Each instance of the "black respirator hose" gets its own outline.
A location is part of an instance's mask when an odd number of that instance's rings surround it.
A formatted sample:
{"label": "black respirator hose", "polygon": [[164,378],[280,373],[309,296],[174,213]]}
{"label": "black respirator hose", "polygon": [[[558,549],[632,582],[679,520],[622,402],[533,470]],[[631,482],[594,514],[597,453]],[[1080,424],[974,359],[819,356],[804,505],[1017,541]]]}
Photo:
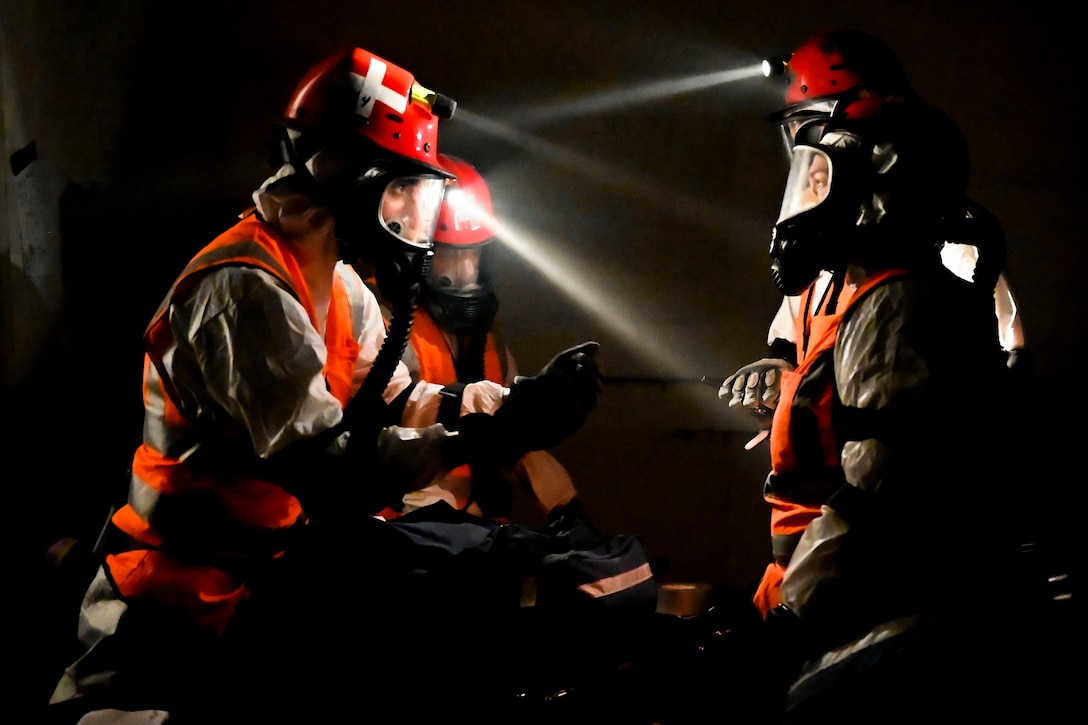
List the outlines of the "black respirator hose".
{"label": "black respirator hose", "polygon": [[375,275],[378,286],[391,308],[385,339],[368,374],[355,398],[380,402],[385,391],[408,344],[422,284],[431,254],[417,252],[405,253],[401,249],[401,255],[394,255],[376,268]]}
{"label": "black respirator hose", "polygon": [[357,392],[345,407],[341,422],[323,433],[303,441],[296,442],[270,459],[265,475],[271,480],[283,481],[286,487],[296,480],[313,479],[312,461],[330,446],[334,440],[347,431],[360,441],[368,440],[389,423],[390,411],[384,400],[383,395],[407,346],[416,308],[414,296],[401,297],[401,302],[393,307],[385,340],[379,350],[369,373]]}
{"label": "black respirator hose", "polygon": [[417,307],[414,295],[401,297],[393,306],[385,339],[366,378],[355,398],[374,399],[381,399],[384,391],[388,385],[407,346]]}

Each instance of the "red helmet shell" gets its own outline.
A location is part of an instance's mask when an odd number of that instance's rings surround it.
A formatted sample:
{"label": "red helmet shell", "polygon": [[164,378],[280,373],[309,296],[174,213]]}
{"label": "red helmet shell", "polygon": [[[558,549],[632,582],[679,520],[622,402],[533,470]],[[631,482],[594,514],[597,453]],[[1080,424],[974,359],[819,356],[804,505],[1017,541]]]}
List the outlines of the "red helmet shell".
{"label": "red helmet shell", "polygon": [[359,47],[339,52],[313,67],[302,80],[292,96],[284,117],[290,127],[303,132],[310,130],[322,133],[353,131],[369,139],[385,150],[445,175],[437,158],[438,119],[425,104],[413,99],[414,77],[407,71]]}
{"label": "red helmet shell", "polygon": [[877,112],[885,99],[910,95],[911,91],[902,67],[895,55],[880,41],[866,33],[850,31],[816,33],[789,56],[786,66],[791,78],[784,98],[789,107],[797,107],[821,99],[840,97],[844,103],[833,111],[836,116],[858,119],[870,116]]}
{"label": "red helmet shell", "polygon": [[455,175],[456,179],[448,183],[440,211],[435,236],[435,243],[461,246],[472,246],[488,243],[496,236],[491,197],[487,183],[472,165],[459,158],[439,153],[440,160],[446,170]]}
{"label": "red helmet shell", "polygon": [[862,81],[858,69],[847,65],[840,48],[827,34],[818,34],[808,40],[792,53],[787,64],[791,77],[785,99],[788,104],[799,103],[813,99],[838,94],[852,89],[860,85]]}

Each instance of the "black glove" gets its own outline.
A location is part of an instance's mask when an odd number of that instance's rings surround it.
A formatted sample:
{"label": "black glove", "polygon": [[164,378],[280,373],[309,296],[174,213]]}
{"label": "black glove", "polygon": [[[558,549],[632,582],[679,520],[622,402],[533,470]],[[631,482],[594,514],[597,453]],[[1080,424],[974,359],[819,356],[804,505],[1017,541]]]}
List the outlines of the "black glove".
{"label": "black glove", "polygon": [[524,441],[526,451],[548,449],[577,432],[596,405],[601,390],[600,383],[602,377],[597,362],[599,342],[586,342],[559,353],[535,376],[519,376],[514,380],[509,396],[494,416],[501,425],[516,431],[518,436]]}
{"label": "black glove", "polygon": [[602,377],[597,365],[598,342],[586,342],[557,354],[536,376],[517,376],[505,402],[493,415],[473,414],[460,418],[457,458],[463,456],[474,467],[489,459],[503,467],[510,467],[528,451],[548,449],[574,434],[581,426],[596,405]]}

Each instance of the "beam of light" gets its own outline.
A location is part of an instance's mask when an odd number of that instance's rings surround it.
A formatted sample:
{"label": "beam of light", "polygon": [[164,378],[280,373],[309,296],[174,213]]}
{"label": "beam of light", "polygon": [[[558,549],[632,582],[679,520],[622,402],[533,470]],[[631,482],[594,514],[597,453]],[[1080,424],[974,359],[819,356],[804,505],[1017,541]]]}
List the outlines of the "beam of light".
{"label": "beam of light", "polygon": [[[473,113],[460,106],[456,118],[474,129],[502,140],[546,160],[576,172],[606,186],[615,186],[643,201],[673,213],[678,217],[701,222],[717,229],[723,221],[717,206],[675,194],[673,190],[650,181],[645,175],[632,173],[544,140],[505,123]],[[553,120],[604,112],[705,89],[724,84],[764,76],[762,62],[738,69],[711,72],[682,78],[653,82],[631,88],[595,93],[582,99],[519,113],[519,126]]]}
{"label": "beam of light", "polygon": [[605,376],[605,383],[631,383],[657,387],[663,391],[670,389],[684,396],[694,421],[700,417],[731,429],[749,430],[749,422],[727,406],[716,394],[724,375],[698,375],[691,372],[691,359],[685,347],[661,340],[659,335],[648,334],[649,327],[630,310],[637,309],[646,312],[650,300],[641,298],[636,306],[608,292],[601,285],[602,276],[587,266],[583,260],[557,249],[546,241],[502,221],[478,207],[473,203],[471,214],[479,215],[496,234],[495,243],[501,243],[516,253],[539,274],[584,310],[624,344],[654,374],[642,376]]}
{"label": "beam of light", "polygon": [[633,173],[518,130],[510,126],[459,108],[457,118],[475,129],[530,152],[543,160],[565,168],[607,187],[615,187],[653,206],[667,211],[682,219],[696,220],[712,229],[720,228],[723,222],[720,207],[703,201],[677,194],[675,189],[652,181],[647,175]]}
{"label": "beam of light", "polygon": [[629,107],[741,80],[765,76],[762,63],[738,69],[712,72],[682,78],[652,82],[637,87],[596,93],[579,100],[556,104],[533,111],[519,112],[519,123],[531,125]]}
{"label": "beam of light", "polygon": [[[481,207],[468,195],[456,195],[448,198],[457,208],[457,212],[482,221],[496,233],[496,239],[516,253],[546,279],[599,321],[610,331],[622,338],[628,346],[637,351],[651,364],[651,369],[670,371],[682,371],[688,367],[688,361],[682,352],[669,347],[652,344],[652,336],[646,335],[647,327],[630,315],[607,312],[629,310],[633,307],[600,288],[599,277],[580,260],[549,247],[544,241],[501,221]],[[660,376],[654,379],[664,385],[669,382],[705,382],[698,378]],[[648,301],[642,299],[638,305],[644,309]]]}
{"label": "beam of light", "polygon": [[[500,240],[547,280],[621,339],[655,370],[670,371],[654,381],[691,382],[714,385],[715,381],[702,377],[671,376],[672,371],[688,371],[690,359],[676,346],[655,343],[654,336],[646,334],[647,326],[626,311],[645,308],[645,298],[636,306],[610,295],[600,284],[601,277],[585,266],[584,261],[562,253],[524,231],[515,229],[479,208],[471,212],[489,219]],[[467,126],[608,187],[616,187],[642,201],[689,221],[695,220],[711,229],[720,229],[724,222],[720,207],[678,194],[674,189],[655,183],[646,175],[632,173],[540,138],[515,127],[470,111],[459,105],[456,118]],[[764,77],[762,63],[739,69],[713,72],[685,78],[649,83],[635,88],[599,93],[583,99],[519,114],[518,125],[533,124],[614,110],[750,78]],[[703,407],[715,407],[704,400]],[[721,405],[714,395],[713,404]]]}

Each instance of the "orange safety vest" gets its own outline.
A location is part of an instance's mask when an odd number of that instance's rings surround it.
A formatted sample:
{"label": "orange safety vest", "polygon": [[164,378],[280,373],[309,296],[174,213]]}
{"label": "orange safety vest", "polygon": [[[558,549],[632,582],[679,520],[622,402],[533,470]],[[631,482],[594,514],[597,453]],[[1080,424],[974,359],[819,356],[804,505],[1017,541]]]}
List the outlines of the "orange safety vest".
{"label": "orange safety vest", "polygon": [[822,299],[813,307],[811,293],[799,312],[796,324],[801,333],[797,339],[798,365],[796,369],[782,373],[779,402],[775,410],[769,440],[772,471],[764,485],[764,498],[771,507],[770,525],[773,560],[766,568],[753,597],[753,602],[764,618],[781,603],[779,588],[791,555],[807,525],[820,514],[820,507],[843,483],[840,464],[841,444],[831,421],[835,400],[833,351],[839,326],[846,310],[867,290],[893,276],[901,274],[901,270],[886,270],[868,277],[856,290],[844,284],[838,290],[833,280]]}
{"label": "orange safety vest", "polygon": [[[447,385],[459,382],[477,382],[475,381],[459,381],[453,354],[448,340],[431,315],[422,308],[417,308],[410,334],[410,354],[415,359],[406,361],[417,379],[440,385]],[[499,343],[492,329],[487,334],[483,356],[484,378],[503,385],[507,371],[505,354],[499,354]],[[449,470],[446,476],[467,480],[471,479],[471,469],[466,463]],[[387,508],[382,514],[388,518],[396,518],[400,513]],[[458,505],[465,508],[472,500],[462,500],[458,497]]]}
{"label": "orange safety vest", "polygon": [[[453,355],[447,339],[435,321],[423,308],[416,311],[410,336],[410,341],[419,366],[419,379],[442,385],[446,385],[457,382],[476,382],[474,381],[458,381]],[[504,384],[506,369],[505,351],[500,355],[493,330],[488,331],[484,352],[484,378],[493,382]]]}
{"label": "orange safety vest", "polygon": [[[145,416],[143,441],[134,456],[128,502],[113,515],[112,523],[129,538],[129,549],[108,554],[105,563],[120,594],[127,598],[148,600],[168,606],[219,635],[248,591],[243,566],[281,555],[290,532],[307,521],[299,500],[279,486],[225,465],[214,451],[217,433],[199,428],[177,407],[162,359],[172,342],[166,313],[172,301],[194,285],[203,273],[224,266],[245,266],[261,268],[283,282],[307,312],[316,330],[319,318],[298,264],[285,242],[255,216],[250,214],[201,250],[180,274],[145,332],[144,398]],[[328,389],[344,406],[352,393],[352,375],[359,348],[353,328],[362,324],[362,284],[340,269],[334,280],[331,304],[326,322],[327,357],[324,368]]]}

